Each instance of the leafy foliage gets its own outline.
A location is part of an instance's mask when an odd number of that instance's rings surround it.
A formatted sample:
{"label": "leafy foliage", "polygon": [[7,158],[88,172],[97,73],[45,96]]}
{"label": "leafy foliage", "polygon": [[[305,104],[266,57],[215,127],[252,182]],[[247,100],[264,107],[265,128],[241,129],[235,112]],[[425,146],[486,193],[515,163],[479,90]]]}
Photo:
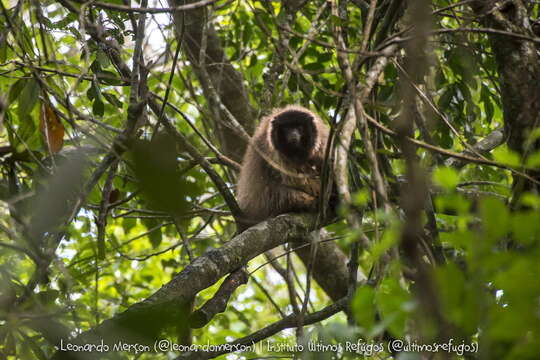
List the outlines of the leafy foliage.
{"label": "leafy foliage", "polygon": [[[284,104],[297,103],[312,107],[339,135],[353,95],[343,68],[343,57],[349,60],[358,91],[368,84],[368,72],[382,56],[390,59],[363,105],[368,115],[381,126],[392,129],[405,110],[401,83],[412,74],[403,74],[407,55],[402,43],[410,22],[398,1],[376,1],[371,35],[364,40],[370,5],[365,1],[338,2],[337,16],[327,1],[216,1],[173,18],[171,10],[144,14],[124,5],[163,8],[159,1],[0,1],[0,249],[0,358],[48,359],[61,339],[72,339],[150,297],[199,256],[233,238],[236,228],[225,190],[234,192],[237,160],[223,150],[226,144],[245,148],[245,139],[224,131],[235,127],[222,112],[227,105],[245,129],[253,128],[252,118]],[[359,281],[352,290],[351,309],[297,331],[286,330],[266,338],[258,350],[219,357],[291,356],[292,351],[271,351],[268,344],[346,343],[385,344],[376,358],[420,359],[419,353],[393,355],[386,345],[394,338],[430,344],[450,337],[458,344],[478,343],[479,352],[466,354],[466,358],[499,359],[536,359],[540,353],[540,210],[539,192],[522,184],[538,181],[540,131],[535,127],[526,132],[527,152],[502,144],[477,152],[474,145],[504,127],[511,132],[506,103],[516,101],[501,89],[501,65],[494,54],[493,41],[467,2],[433,0],[432,32],[426,57],[427,73],[417,84],[413,139],[423,142],[414,151],[430,189],[428,199],[416,199],[422,211],[421,262],[429,267],[428,286],[418,280],[419,270],[403,256],[402,235],[406,219],[401,201],[408,165],[398,137],[372,125],[369,130],[388,197],[386,205],[373,182],[373,164],[359,124],[348,152],[351,203],[342,200],[339,219],[325,228],[342,251],[354,255],[354,246],[363,245],[357,257]],[[305,275],[313,273],[295,257],[291,243],[270,252],[279,257],[272,266],[262,255],[249,262],[250,282],[233,293],[226,311],[215,316],[204,328],[193,330],[193,344],[223,344],[244,337],[306,307],[308,314],[330,305],[332,296]],[[339,351],[317,351],[304,356],[315,359],[372,357],[367,351],[344,348]],[[194,309],[212,298],[221,283],[217,283],[196,295]],[[179,352],[142,353],[140,359],[174,358]],[[538,20],[539,2],[523,5],[531,21]],[[233,101],[243,101],[253,114],[234,113]],[[538,37],[521,31],[519,41],[538,45]],[[176,341],[177,329],[160,329],[160,337]],[[381,53],[394,41],[400,46],[392,56]],[[239,74],[240,84],[227,77],[226,66]],[[346,50],[336,44],[338,27],[343,33]],[[202,12],[199,32],[190,31]],[[119,352],[117,358],[133,358],[133,352]],[[222,54],[222,63],[212,62],[216,53]],[[540,102],[539,94],[530,94],[532,102]],[[241,97],[238,88],[246,88],[246,98]],[[210,171],[223,180],[217,184]],[[513,36],[498,41],[518,41]]]}

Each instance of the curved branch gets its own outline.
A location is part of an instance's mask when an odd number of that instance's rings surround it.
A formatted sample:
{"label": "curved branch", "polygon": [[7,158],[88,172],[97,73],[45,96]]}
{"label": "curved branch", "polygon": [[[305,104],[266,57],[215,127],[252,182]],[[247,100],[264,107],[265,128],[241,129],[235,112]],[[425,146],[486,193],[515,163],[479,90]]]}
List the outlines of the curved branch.
{"label": "curved branch", "polygon": [[[283,330],[296,327],[298,323],[298,315],[292,314],[272,324],[245,337],[236,340],[222,347],[225,349],[230,349],[211,352],[195,352],[185,353],[175,359],[178,360],[184,360],[188,359],[193,360],[197,360],[210,359],[234,351],[235,348],[240,348],[243,346],[250,346],[267,338]],[[344,297],[338,300],[334,303],[326,307],[321,310],[304,316],[303,321],[303,325],[310,325],[319,322],[328,318],[345,309],[347,305],[348,299]]]}
{"label": "curved branch", "polygon": [[[189,313],[186,309],[186,304],[199,292],[213,285],[224,276],[247,264],[253,258],[271,249],[288,241],[305,237],[314,223],[312,215],[302,214],[295,215],[282,215],[268,220],[246,230],[219,248],[210,250],[196,259],[187,266],[168,283],[148,298],[131,306],[123,312],[105,321],[94,329],[82,334],[69,342],[75,344],[83,344],[103,341],[108,344],[113,344],[119,341],[130,343],[152,344],[161,331],[186,320]],[[71,359],[73,354],[66,351],[58,351],[52,359]]]}
{"label": "curved branch", "polygon": [[230,274],[223,282],[218,290],[211,299],[206,302],[205,304],[191,314],[189,320],[189,324],[191,328],[201,328],[208,324],[214,316],[225,311],[230,298],[236,289],[240,286],[247,283],[248,279],[248,275],[243,269],[239,269]]}

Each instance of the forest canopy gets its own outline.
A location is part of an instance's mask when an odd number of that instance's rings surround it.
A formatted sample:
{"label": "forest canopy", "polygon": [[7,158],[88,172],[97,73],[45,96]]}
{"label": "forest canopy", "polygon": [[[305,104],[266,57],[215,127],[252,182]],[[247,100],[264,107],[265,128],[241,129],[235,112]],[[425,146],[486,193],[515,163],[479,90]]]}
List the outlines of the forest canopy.
{"label": "forest canopy", "polygon": [[[540,1],[525,0],[310,0],[59,0],[0,0],[0,359],[244,359],[267,358],[340,359],[539,359],[540,353]],[[244,153],[260,120],[276,109],[293,104],[309,109],[329,127],[329,139],[315,180],[321,187],[316,211],[281,214],[241,231],[246,214],[239,205],[236,187]],[[275,165],[269,177],[286,176]]]}

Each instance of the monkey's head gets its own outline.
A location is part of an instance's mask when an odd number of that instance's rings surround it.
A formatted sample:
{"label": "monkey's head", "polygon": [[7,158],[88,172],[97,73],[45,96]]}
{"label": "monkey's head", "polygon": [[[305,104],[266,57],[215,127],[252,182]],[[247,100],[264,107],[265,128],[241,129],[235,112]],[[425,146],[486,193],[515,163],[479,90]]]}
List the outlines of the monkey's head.
{"label": "monkey's head", "polygon": [[297,163],[303,163],[311,157],[315,149],[317,140],[317,129],[315,123],[316,120],[313,114],[307,110],[303,110],[300,108],[290,108],[276,114],[271,121],[271,142],[274,147],[284,158]]}

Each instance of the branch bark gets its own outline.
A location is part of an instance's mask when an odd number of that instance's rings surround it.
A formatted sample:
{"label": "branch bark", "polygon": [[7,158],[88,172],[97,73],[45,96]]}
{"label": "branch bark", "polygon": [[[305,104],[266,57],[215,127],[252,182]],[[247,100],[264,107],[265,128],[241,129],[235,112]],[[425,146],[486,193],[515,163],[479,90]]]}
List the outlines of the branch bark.
{"label": "branch bark", "polygon": [[[214,28],[208,23],[207,12],[206,8],[197,8],[186,11],[175,11],[174,16],[174,23],[178,40],[182,42],[183,49],[192,65],[197,76],[203,87],[206,99],[212,102],[210,106],[216,107],[218,114],[222,120],[216,119],[216,125],[225,154],[237,161],[241,160],[247,144],[239,143],[237,134],[231,129],[223,125],[228,121],[228,115],[213,99],[211,88],[215,89],[222,103],[226,108],[245,129],[251,134],[255,126],[255,112],[250,105],[242,76],[234,68],[225,54],[218,36]],[[170,7],[184,6],[194,1],[188,0],[168,0]],[[200,61],[202,55],[204,63]],[[204,53],[200,54],[202,48]],[[208,78],[211,83],[207,83]]]}
{"label": "branch bark", "polygon": [[241,269],[239,269],[229,275],[224,281],[214,296],[198,309],[191,314],[189,322],[191,328],[202,328],[216,315],[225,311],[227,305],[230,298],[236,289],[240,286],[247,283],[248,279],[247,273]]}
{"label": "branch bark", "polygon": [[[276,322],[245,337],[234,341],[228,344],[229,346],[222,348],[227,348],[229,350],[224,350],[212,352],[193,352],[185,353],[176,358],[176,360],[198,360],[209,359],[234,351],[235,348],[242,348],[242,346],[250,346],[267,338],[285,329],[296,327],[298,322],[298,315],[292,314],[279,321]],[[321,310],[304,316],[303,321],[303,325],[310,325],[324,320],[345,309],[348,298],[342,298]]]}
{"label": "branch bark", "polygon": [[[196,294],[214,284],[224,276],[238,269],[255,257],[271,249],[288,241],[305,237],[314,223],[312,215],[282,215],[268,220],[246,230],[225,244],[220,248],[211,250],[197,258],[169,282],[148,298],[131,306],[123,312],[105,321],[96,328],[82,334],[69,342],[74,344],[97,343],[103,340],[106,344],[113,344],[119,341],[129,343],[152,344],[162,330],[187,320],[189,313],[186,306]],[[80,359],[81,353],[58,351],[52,359]]]}
{"label": "branch bark", "polygon": [[[255,112],[249,103],[243,77],[236,71],[224,53],[219,37],[214,28],[207,21],[206,11],[203,7],[188,11],[176,12],[174,18],[176,32],[179,39],[183,33],[183,48],[195,71],[199,80],[203,86],[206,99],[214,98],[212,89],[214,89],[227,109],[245,129],[248,133],[252,133],[255,126]],[[319,255],[316,261],[318,267],[314,269],[314,277],[329,296],[335,300],[341,297],[340,288],[346,289],[347,283],[335,282],[339,279],[347,279],[347,272],[336,264],[346,257],[336,244],[331,243],[324,246],[329,253],[338,254],[336,258],[332,258],[326,254]],[[223,122],[218,121],[215,125],[218,132],[222,134],[222,146],[225,154],[235,160],[239,161],[244,153],[246,144],[238,141],[238,135],[232,130],[223,125],[229,116],[225,111],[219,110]],[[174,7],[184,5],[191,2],[186,0],[169,0],[169,6]],[[205,62],[201,65],[200,56],[201,47],[205,50],[203,56]],[[208,78],[212,84],[204,83]],[[303,254],[299,254],[305,263]],[[202,41],[205,34],[207,39]]]}
{"label": "branch bark", "polygon": [[[528,141],[528,137],[532,130],[540,125],[540,56],[534,43],[523,38],[507,36],[493,32],[488,35],[498,68],[499,78],[502,94],[502,100],[506,138],[509,148],[515,151],[524,157],[540,149],[540,139],[533,142]],[[476,0],[469,5],[477,15],[481,24],[487,27],[506,32],[527,36],[534,34],[528,11],[524,3],[520,0],[512,1],[501,7],[498,2],[491,0]],[[514,174],[514,186],[513,197],[515,202],[523,192],[538,189],[538,185]],[[529,172],[534,179],[540,179],[540,172]]]}

